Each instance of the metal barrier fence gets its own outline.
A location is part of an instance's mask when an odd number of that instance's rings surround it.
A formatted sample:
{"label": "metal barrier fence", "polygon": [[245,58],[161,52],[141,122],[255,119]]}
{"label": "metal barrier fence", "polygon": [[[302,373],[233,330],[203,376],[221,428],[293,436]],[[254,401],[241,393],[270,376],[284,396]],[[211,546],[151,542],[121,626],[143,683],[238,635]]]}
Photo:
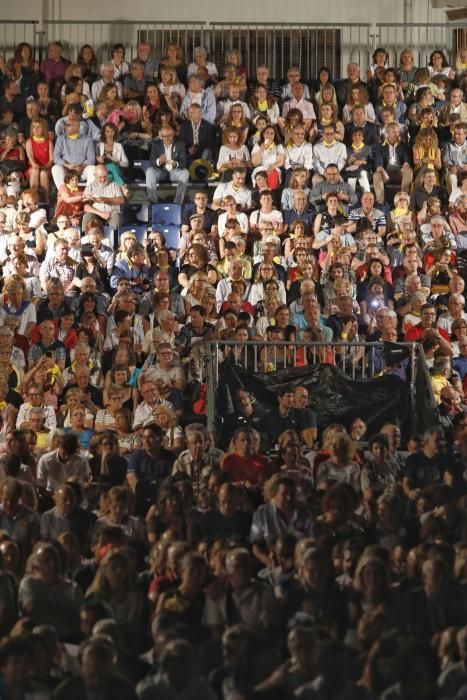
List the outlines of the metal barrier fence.
{"label": "metal barrier fence", "polygon": [[41,58],[40,34],[38,30],[40,24],[36,21],[26,21],[2,20],[0,23],[0,54],[7,60],[13,56],[15,48],[20,42],[28,42],[33,48],[33,52],[37,60]]}
{"label": "metal barrier fence", "polygon": [[194,46],[202,45],[207,48],[213,61],[222,67],[226,50],[236,48],[241,51],[245,67],[251,75],[257,64],[266,63],[270,68],[272,77],[283,78],[289,65],[298,65],[306,78],[315,77],[321,65],[327,65],[335,77],[344,76],[346,64],[350,61],[359,62],[363,72],[371,61],[371,55],[376,46],[384,46],[390,51],[390,64],[398,66],[400,52],[408,46],[413,51],[416,65],[426,66],[430,53],[436,48],[444,50],[452,63],[460,47],[467,45],[467,23],[377,23],[374,28],[371,24],[345,23],[268,23],[196,22],[110,21],[100,20],[86,21],[46,20],[41,24],[37,21],[6,20],[0,24],[0,52],[7,58],[13,54],[15,46],[22,41],[31,43],[39,60],[44,57],[48,41],[60,39],[64,45],[66,55],[74,61],[80,48],[85,43],[92,45],[100,61],[108,60],[113,43],[123,43],[127,51],[127,60],[136,55],[136,48],[139,40],[147,40],[153,46],[156,55],[160,55],[168,41],[175,41],[182,46],[187,62],[191,60]]}
{"label": "metal barrier fence", "polygon": [[270,68],[271,76],[282,79],[290,65],[298,65],[306,78],[315,77],[320,67],[327,64],[334,76],[339,77],[348,61],[356,61],[366,67],[371,49],[370,24],[342,23],[301,24],[297,23],[209,23],[94,21],[47,20],[42,23],[16,21],[4,22],[0,36],[0,51],[7,58],[13,54],[15,46],[21,41],[27,41],[34,47],[36,58],[40,61],[45,55],[47,43],[59,39],[64,44],[64,54],[74,61],[81,46],[86,43],[92,45],[100,62],[109,59],[113,43],[123,43],[126,48],[126,60],[136,55],[136,48],[139,41],[146,40],[153,46],[155,55],[161,55],[168,41],[175,41],[182,46],[187,63],[191,61],[194,46],[205,45],[212,59],[220,68],[224,63],[226,51],[231,48],[240,49],[248,74],[254,74],[255,66],[265,62]]}
{"label": "metal barrier fence", "polygon": [[[335,364],[352,379],[371,379],[385,372],[387,367],[384,352],[384,344],[380,342],[371,343],[359,342],[352,343],[338,342],[327,343],[323,342],[304,342],[276,341],[272,342],[252,340],[243,343],[239,341],[209,341],[205,343],[202,351],[203,379],[207,386],[207,420],[210,430],[215,428],[215,419],[216,392],[219,381],[219,366],[227,358],[253,373],[274,372],[288,367],[292,368],[315,364]],[[422,360],[422,367],[427,368],[422,347],[417,343],[397,343],[394,347],[406,349],[408,353],[407,374],[410,385],[410,398],[412,413],[415,406],[417,359]],[[431,404],[435,405],[433,393],[429,385]],[[306,364],[302,363],[306,352],[307,357]]]}
{"label": "metal barrier fence", "polygon": [[376,23],[376,32],[373,36],[373,47],[382,46],[388,50],[390,56],[389,61],[390,65],[397,67],[399,63],[400,54],[405,48],[409,48],[414,56],[414,65],[422,67],[428,65],[430,55],[435,49],[442,50],[446,53],[452,67],[458,51],[462,46],[467,46],[467,23],[449,23],[444,24],[426,23],[391,23]]}

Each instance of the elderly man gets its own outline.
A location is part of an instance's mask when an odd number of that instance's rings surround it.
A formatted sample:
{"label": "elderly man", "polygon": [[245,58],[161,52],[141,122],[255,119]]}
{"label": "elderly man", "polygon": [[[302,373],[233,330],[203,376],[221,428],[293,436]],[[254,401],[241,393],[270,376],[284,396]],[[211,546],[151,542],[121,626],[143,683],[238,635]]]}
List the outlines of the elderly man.
{"label": "elderly man", "polygon": [[291,87],[291,98],[284,103],[282,110],[282,115],[278,120],[279,126],[284,127],[286,117],[291,109],[297,109],[303,114],[303,123],[307,134],[316,120],[316,116],[314,110],[313,105],[310,100],[305,99],[305,87],[303,83],[299,82],[294,82]]}
{"label": "elderly man", "polygon": [[95,169],[95,177],[93,182],[87,184],[85,191],[87,202],[84,207],[83,227],[86,228],[87,223],[96,217],[106,224],[114,229],[118,228],[121,222],[121,206],[125,200],[120,186],[114,181],[109,181],[108,172],[105,165],[97,165]]}
{"label": "elderly man", "polygon": [[148,79],[145,74],[145,65],[140,59],[134,59],[130,65],[130,73],[125,76],[124,81],[123,94],[126,99],[134,99],[142,102],[144,95],[145,89]]}
{"label": "elderly man", "polygon": [[377,118],[380,123],[383,123],[381,113],[384,108],[391,107],[394,109],[395,115],[395,120],[401,124],[403,123],[407,111],[407,107],[404,101],[398,99],[396,89],[394,85],[387,83],[382,88],[381,100],[380,104],[377,108]]}
{"label": "elderly man", "polygon": [[340,204],[346,211],[349,205],[355,205],[357,202],[357,196],[353,188],[347,183],[342,180],[337,164],[331,163],[324,169],[324,179],[315,185],[311,191],[309,197],[310,203],[319,213],[325,209],[325,196],[331,192],[337,195]]}
{"label": "elderly man", "polygon": [[247,103],[240,99],[241,90],[240,85],[234,83],[229,86],[227,98],[219,101],[217,106],[218,124],[221,125],[227,120],[229,113],[231,107],[235,104],[241,105],[243,112],[245,118],[249,120],[251,117],[250,109]]}
{"label": "elderly man", "polygon": [[75,274],[75,264],[69,257],[69,244],[63,239],[57,239],[54,245],[54,255],[47,259],[41,264],[39,276],[43,291],[47,291],[47,285],[50,278],[55,277],[59,278],[64,288],[65,295],[70,296],[74,296],[73,281]]}
{"label": "elderly man", "polygon": [[67,170],[72,170],[79,173],[80,179],[85,180],[89,183],[94,179],[95,163],[95,151],[94,144],[91,137],[86,135],[80,135],[80,127],[79,122],[70,122],[65,126],[66,134],[58,136],[54,150],[54,164],[52,168],[52,176],[57,189],[61,187],[64,183],[64,177]]}
{"label": "elderly man", "polygon": [[148,194],[148,198],[151,203],[157,203],[158,199],[157,192],[157,186],[159,182],[172,182],[177,183],[176,195],[174,201],[179,204],[183,204],[185,197],[189,175],[187,168],[187,159],[184,141],[174,138],[174,129],[169,125],[162,127],[160,134],[160,139],[153,142],[150,155],[150,166],[146,172],[146,182]]}
{"label": "elderly man", "polygon": [[186,118],[188,114],[188,108],[194,103],[201,106],[201,114],[202,118],[211,124],[215,124],[217,110],[215,97],[211,88],[204,88],[204,82],[202,78],[193,74],[188,80],[188,89],[182,102],[180,113],[182,117]]}
{"label": "elderly man", "polygon": [[159,68],[159,60],[152,55],[152,50],[151,46],[148,42],[143,40],[138,43],[137,50],[137,54],[138,60],[144,65],[144,75],[146,80],[153,81],[157,76]]}
{"label": "elderly man", "polygon": [[30,370],[39,364],[43,365],[47,369],[51,369],[56,363],[63,372],[65,367],[66,355],[66,349],[64,345],[61,341],[55,339],[55,325],[52,319],[45,319],[39,325],[39,332],[40,340],[29,347],[28,356],[28,369]]}
{"label": "elderly man", "polygon": [[347,161],[347,151],[344,144],[336,140],[336,129],[334,124],[329,124],[324,127],[323,132],[323,139],[314,145],[313,166],[315,172],[312,179],[313,187],[323,180],[326,168],[332,164],[336,166],[340,173],[345,166]]}
{"label": "elderly man", "polygon": [[446,172],[446,182],[449,193],[458,187],[458,177],[467,171],[467,142],[466,137],[467,123],[460,123],[454,128],[453,140],[447,143],[443,150],[443,166]]}
{"label": "elderly man", "polygon": [[375,195],[371,192],[364,192],[361,197],[361,207],[352,210],[349,216],[349,221],[350,225],[348,230],[353,233],[358,231],[359,221],[365,219],[369,222],[371,229],[375,232],[384,237],[386,233],[386,219],[383,211],[378,208],[375,208]]}
{"label": "elderly man", "polygon": [[8,238],[7,252],[10,254],[8,256],[3,262],[2,270],[4,279],[17,272],[16,263],[19,257],[20,258],[26,261],[26,268],[29,275],[38,276],[40,267],[37,258],[34,254],[25,254],[26,246],[25,241],[19,236],[15,234],[11,234]]}
{"label": "elderly man", "polygon": [[448,301],[448,311],[440,315],[437,322],[438,328],[445,330],[450,336],[452,331],[452,324],[456,321],[462,320],[467,323],[467,315],[464,310],[465,306],[465,297],[461,294],[451,294]]}
{"label": "elderly man", "polygon": [[291,171],[297,167],[303,167],[310,171],[312,170],[313,164],[313,148],[311,144],[305,140],[306,130],[304,126],[298,123],[293,129],[292,134],[292,138],[285,148],[285,169]]}
{"label": "elderly man", "polygon": [[248,98],[252,97],[255,91],[258,86],[264,86],[268,93],[281,100],[281,88],[279,82],[269,77],[269,69],[265,64],[261,64],[256,67],[255,78],[249,79],[247,83],[247,90]]}
{"label": "elderly man", "polygon": [[[299,67],[294,65],[288,68],[287,73],[287,80],[282,87],[280,98],[282,103],[292,98],[293,94],[293,87],[296,83],[300,83],[302,78],[301,73]],[[303,83],[304,89],[304,96],[307,100],[310,99],[310,93],[308,87]]]}
{"label": "elderly man", "polygon": [[194,102],[188,107],[187,114],[187,118],[182,121],[180,132],[181,139],[185,142],[186,146],[188,162],[190,163],[194,160],[200,158],[213,161],[215,152],[217,147],[217,130],[211,123],[202,117],[202,106]]}
{"label": "elderly man", "polygon": [[116,290],[119,279],[124,278],[129,280],[131,290],[136,294],[141,294],[149,289],[150,284],[149,279],[149,269],[145,263],[145,251],[144,246],[135,241],[129,248],[127,252],[127,259],[123,258],[117,261],[114,267],[111,279],[111,287]]}
{"label": "elderly man", "polygon": [[352,62],[347,65],[347,78],[339,81],[336,86],[337,98],[340,107],[343,107],[346,102],[348,94],[352,88],[366,87],[366,83],[361,80],[360,75],[360,68],[358,63]]}
{"label": "elderly man", "polygon": [[467,121],[467,105],[464,101],[464,94],[461,88],[455,87],[451,89],[449,96],[449,101],[440,108],[438,116],[438,123],[442,126],[449,127],[449,117],[453,114],[458,115],[460,121],[466,123]]}
{"label": "elderly man", "polygon": [[102,89],[105,85],[114,83],[117,86],[118,96],[121,99],[123,95],[122,89],[122,85],[120,81],[114,81],[114,66],[110,61],[102,64],[100,69],[102,78],[99,80],[93,83],[91,91],[92,98],[94,103],[97,102],[101,93]]}
{"label": "elderly man", "polygon": [[388,183],[395,184],[401,184],[401,189],[406,192],[410,191],[413,173],[412,168],[412,159],[410,151],[407,145],[400,140],[400,125],[395,122],[389,125],[387,129],[387,139],[383,145],[378,144],[376,148],[375,157],[375,171],[373,176],[373,180],[377,202],[384,203],[385,199],[384,185]]}

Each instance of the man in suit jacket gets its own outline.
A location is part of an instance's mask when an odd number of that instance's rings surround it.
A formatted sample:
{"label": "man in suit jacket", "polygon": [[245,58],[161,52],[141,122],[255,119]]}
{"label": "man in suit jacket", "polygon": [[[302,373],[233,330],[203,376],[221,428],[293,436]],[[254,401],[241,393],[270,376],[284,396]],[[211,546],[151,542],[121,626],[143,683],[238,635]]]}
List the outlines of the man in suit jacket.
{"label": "man in suit jacket", "polygon": [[352,137],[353,131],[357,128],[363,129],[364,133],[364,144],[375,148],[378,139],[375,125],[366,121],[365,110],[363,106],[355,106],[352,112],[353,121],[345,126],[344,143],[348,146],[350,146],[352,142]]}
{"label": "man in suit jacket", "polygon": [[411,154],[407,145],[400,141],[400,127],[398,123],[394,122],[389,125],[387,131],[388,136],[386,142],[382,145],[377,146],[375,154],[375,171],[373,175],[373,181],[377,202],[384,203],[385,199],[384,188],[384,183],[401,184],[402,191],[409,192],[413,175],[411,164]]}
{"label": "man in suit jacket", "polygon": [[200,158],[214,162],[217,149],[217,128],[202,117],[201,105],[194,103],[188,107],[187,114],[188,118],[181,123],[180,135],[186,145],[188,163]]}
{"label": "man in suit jacket", "polygon": [[458,114],[461,122],[467,122],[467,104],[463,100],[464,95],[461,88],[453,88],[450,93],[449,98],[449,102],[441,107],[439,112],[438,123],[442,126],[449,126],[449,118],[451,114]]}
{"label": "man in suit jacket", "polygon": [[177,188],[174,203],[183,204],[186,192],[189,175],[187,168],[187,157],[184,141],[174,138],[174,129],[169,125],[162,127],[160,133],[161,139],[154,142],[151,149],[150,158],[150,166],[146,172],[146,183],[149,201],[156,204],[158,200],[157,193],[157,184],[160,182],[173,182],[177,183]]}

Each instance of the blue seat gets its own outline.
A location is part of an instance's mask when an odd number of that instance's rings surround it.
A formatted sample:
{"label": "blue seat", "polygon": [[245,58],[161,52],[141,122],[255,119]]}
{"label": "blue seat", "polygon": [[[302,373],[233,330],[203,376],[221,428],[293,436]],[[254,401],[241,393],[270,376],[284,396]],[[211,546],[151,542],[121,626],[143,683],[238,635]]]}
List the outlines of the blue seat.
{"label": "blue seat", "polygon": [[147,230],[147,226],[143,225],[124,225],[119,227],[118,232],[118,238],[119,242],[122,234],[127,231],[131,231],[135,233],[137,241],[142,244],[146,238]]}
{"label": "blue seat", "polygon": [[104,226],[104,243],[108,244],[113,250],[114,247],[114,243],[115,233],[114,229],[110,226]]}
{"label": "blue seat", "polygon": [[180,225],[170,225],[157,228],[164,234],[166,241],[166,248],[173,248],[178,251],[180,238]]}
{"label": "blue seat", "polygon": [[152,226],[160,226],[181,225],[181,217],[182,209],[181,205],[174,203],[161,203],[152,205]]}

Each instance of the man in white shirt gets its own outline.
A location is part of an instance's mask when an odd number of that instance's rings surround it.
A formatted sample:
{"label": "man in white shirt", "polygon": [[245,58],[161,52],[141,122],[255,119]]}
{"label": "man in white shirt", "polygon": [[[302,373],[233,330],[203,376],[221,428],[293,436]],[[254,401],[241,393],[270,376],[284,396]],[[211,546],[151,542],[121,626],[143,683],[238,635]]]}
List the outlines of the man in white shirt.
{"label": "man in white shirt", "polygon": [[218,185],[213,195],[212,210],[223,209],[223,200],[228,195],[233,196],[237,204],[237,208],[243,211],[251,209],[251,191],[245,186],[246,170],[243,168],[234,168],[232,175],[232,181]]}
{"label": "man in white shirt", "polygon": [[59,442],[59,447],[51,452],[44,454],[39,461],[37,471],[37,485],[43,487],[49,492],[53,492],[56,487],[66,482],[71,478],[77,479],[79,483],[84,485],[89,481],[91,474],[88,460],[78,454],[80,446],[78,436],[72,433],[68,433],[58,438]]}
{"label": "man in white shirt", "polygon": [[141,394],[143,397],[143,401],[139,403],[134,413],[133,426],[134,429],[142,426],[147,422],[154,419],[154,408],[158,405],[163,405],[173,410],[174,408],[172,403],[158,397],[157,387],[155,381],[149,380],[143,380],[141,386]]}
{"label": "man in white shirt", "polygon": [[282,110],[282,116],[278,121],[279,125],[283,128],[285,124],[285,119],[288,113],[292,109],[297,109],[302,112],[306,134],[308,133],[316,119],[316,117],[313,105],[309,100],[305,99],[305,86],[300,82],[294,82],[291,89],[292,96],[288,101],[284,103]]}
{"label": "man in white shirt", "polygon": [[303,125],[299,124],[294,127],[292,134],[292,141],[285,147],[285,168],[288,170],[300,166],[305,168],[310,171],[313,167],[313,148],[311,144],[305,140],[305,129]]}
{"label": "man in white shirt", "polygon": [[315,172],[312,179],[313,186],[324,180],[324,173],[327,166],[331,164],[336,165],[340,173],[345,166],[347,159],[347,152],[344,144],[336,140],[336,130],[334,124],[328,124],[323,131],[323,139],[314,146],[314,152],[313,163]]}
{"label": "man in white shirt", "polygon": [[231,107],[234,104],[239,104],[242,106],[244,117],[249,120],[251,117],[250,109],[246,102],[242,101],[240,98],[240,86],[237,84],[232,84],[229,88],[229,97],[223,100],[219,101],[217,106],[218,124],[220,125],[226,121]]}
{"label": "man in white shirt", "polygon": [[83,227],[86,228],[87,223],[96,216],[114,229],[118,228],[121,222],[121,213],[120,208],[124,201],[124,197],[120,187],[115,181],[110,182],[108,176],[108,171],[104,165],[97,165],[95,169],[95,180],[87,185],[85,191],[85,195],[88,199],[88,203],[84,206],[85,213],[83,219]]}
{"label": "man in white shirt", "polygon": [[103,63],[101,66],[101,79],[93,83],[91,90],[91,94],[93,102],[96,103],[98,100],[103,87],[108,84],[113,83],[116,85],[119,99],[122,99],[122,84],[119,80],[114,82],[114,67],[112,63]]}

